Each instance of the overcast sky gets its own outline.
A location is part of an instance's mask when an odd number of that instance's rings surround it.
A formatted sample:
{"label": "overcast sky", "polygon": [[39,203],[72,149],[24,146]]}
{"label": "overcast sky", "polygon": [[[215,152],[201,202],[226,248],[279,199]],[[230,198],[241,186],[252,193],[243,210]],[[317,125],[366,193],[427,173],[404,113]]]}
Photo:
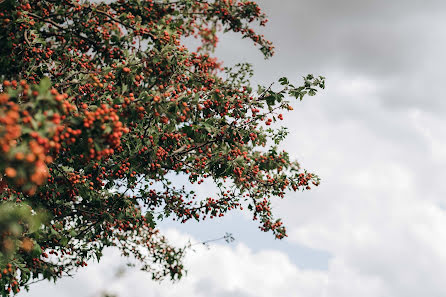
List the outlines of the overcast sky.
{"label": "overcast sky", "polygon": [[446,2],[438,0],[271,0],[258,2],[271,19],[264,34],[276,44],[276,55],[266,62],[249,42],[231,35],[223,38],[216,54],[229,65],[242,61],[254,63],[256,73],[255,80],[267,84],[284,75],[295,81],[309,72],[327,77],[327,88],[319,95],[294,104],[294,111],[286,114],[284,124],[290,128],[290,135],[283,147],[305,167],[323,178],[320,188],[304,193],[292,193],[284,200],[275,201],[275,211],[285,220],[290,235],[285,241],[274,241],[272,235],[260,233],[256,224],[243,214],[236,213],[224,219],[203,225],[191,224],[182,225],[164,224],[163,228],[173,242],[198,241],[220,236],[231,231],[237,239],[232,244],[218,243],[188,254],[186,262],[190,274],[179,283],[154,284],[146,273],[128,270],[120,280],[114,277],[115,269],[124,263],[113,251],[109,251],[101,264],[92,263],[74,278],[60,281],[56,286],[46,283],[33,285],[31,292],[21,296],[38,297],[48,296],[91,297],[105,289],[122,297],[156,296],[217,297],[297,296],[350,297],[394,297],[446,296],[446,173],[446,116],[444,54],[446,50]]}

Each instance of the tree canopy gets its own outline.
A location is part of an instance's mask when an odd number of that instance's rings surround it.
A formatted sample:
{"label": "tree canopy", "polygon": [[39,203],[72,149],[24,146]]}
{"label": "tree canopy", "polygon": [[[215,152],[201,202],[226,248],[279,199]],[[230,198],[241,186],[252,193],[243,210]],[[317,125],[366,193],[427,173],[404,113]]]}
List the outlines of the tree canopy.
{"label": "tree canopy", "polygon": [[[72,0],[0,0],[0,290],[4,296],[18,292],[34,281],[43,279],[54,280],[87,264],[88,259],[100,259],[104,247],[113,246],[141,261],[141,268],[150,272],[154,280],[168,277],[174,280],[182,277],[184,270],[181,260],[185,249],[170,246],[156,226],[159,221],[169,216],[180,222],[219,217],[234,209],[250,211],[262,231],[270,231],[279,239],[287,235],[282,220],[273,218],[270,199],[284,196],[288,190],[304,190],[319,184],[319,177],[303,169],[278,147],[288,131],[274,123],[283,119],[283,113],[292,109],[288,98],[302,99],[305,95],[314,95],[319,88],[324,88],[324,78],[307,75],[300,86],[294,86],[285,77],[279,80],[279,87],[251,86],[252,69],[248,63],[226,68],[213,54],[220,33],[233,32],[251,40],[267,58],[274,54],[272,44],[252,28],[266,25],[267,19],[255,2],[228,0],[197,1],[187,0],[140,0],[95,2]],[[205,180],[212,180],[219,190],[208,197],[199,197],[185,185],[174,185],[175,175],[186,175],[191,184],[200,184]],[[196,50],[186,47],[187,39],[196,38],[200,45]]]}

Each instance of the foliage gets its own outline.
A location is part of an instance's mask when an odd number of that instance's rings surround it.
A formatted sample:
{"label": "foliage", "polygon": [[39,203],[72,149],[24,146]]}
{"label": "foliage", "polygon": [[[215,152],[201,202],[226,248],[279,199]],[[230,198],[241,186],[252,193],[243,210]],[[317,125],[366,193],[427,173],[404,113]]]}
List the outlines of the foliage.
{"label": "foliage", "polygon": [[[271,128],[271,123],[283,119],[281,111],[292,110],[287,97],[303,98],[324,87],[324,78],[307,75],[303,86],[295,87],[285,77],[280,80],[280,91],[260,86],[256,93],[248,82],[252,71],[249,65],[241,64],[226,69],[212,54],[218,40],[218,32],[232,31],[252,40],[267,58],[273,54],[273,46],[250,27],[254,24],[266,25],[266,18],[255,2],[231,0],[200,1],[182,0],[173,1],[141,0],[94,2],[82,2],[78,0],[1,0],[0,6],[0,289],[5,297],[34,281],[43,279],[54,280],[86,264],[89,259],[100,259],[104,247],[113,246],[120,248],[123,255],[131,255],[142,261],[142,269],[151,272],[154,279],[182,277],[184,270],[181,260],[184,249],[171,247],[156,227],[159,221],[170,216],[182,222],[222,216],[230,210],[248,208],[263,231],[271,231],[279,239],[287,235],[281,220],[271,216],[270,199],[283,196],[289,190],[309,189],[320,182],[318,177],[301,169],[278,145],[286,135],[286,129]],[[187,175],[191,184],[201,184],[206,178],[214,181],[220,191],[211,197],[199,197],[185,188],[172,185],[172,174]],[[194,52],[183,45],[184,40],[192,37],[200,39],[200,47]]]}

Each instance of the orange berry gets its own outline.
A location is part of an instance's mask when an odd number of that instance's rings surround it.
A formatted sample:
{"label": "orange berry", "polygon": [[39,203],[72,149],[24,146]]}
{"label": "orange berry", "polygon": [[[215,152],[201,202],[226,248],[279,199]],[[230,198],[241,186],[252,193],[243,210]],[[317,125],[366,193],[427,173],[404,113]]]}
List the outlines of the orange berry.
{"label": "orange berry", "polygon": [[34,154],[30,153],[31,154],[27,154],[26,159],[26,161],[30,163],[34,162],[36,158]]}
{"label": "orange berry", "polygon": [[24,238],[22,241],[21,248],[27,252],[30,252],[34,245],[33,241],[29,238]]}
{"label": "orange berry", "polygon": [[1,93],[3,94],[0,94],[0,104],[2,104],[6,103],[9,99],[9,95],[5,93]]}
{"label": "orange berry", "polygon": [[7,177],[12,178],[16,177],[17,173],[15,169],[11,167],[7,167],[5,170],[5,173]]}
{"label": "orange berry", "polygon": [[25,156],[24,155],[22,152],[19,152],[15,154],[15,159],[18,160],[23,160]]}

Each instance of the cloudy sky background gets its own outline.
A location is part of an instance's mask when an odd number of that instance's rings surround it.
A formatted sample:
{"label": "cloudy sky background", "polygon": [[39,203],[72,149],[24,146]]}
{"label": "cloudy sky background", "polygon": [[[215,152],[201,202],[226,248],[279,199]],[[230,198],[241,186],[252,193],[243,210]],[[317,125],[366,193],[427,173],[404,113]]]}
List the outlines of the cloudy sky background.
{"label": "cloudy sky background", "polygon": [[151,281],[149,275],[128,269],[120,279],[114,274],[125,262],[111,249],[100,264],[92,263],[73,278],[60,281],[56,286],[46,283],[34,284],[31,291],[20,296],[37,297],[44,296],[93,297],[103,290],[116,293],[121,297],[155,296],[216,297],[292,296],[307,297],[369,297],[446,296],[446,191],[444,170],[446,166],[446,116],[444,55],[446,51],[445,16],[446,2],[438,0],[273,0],[258,1],[271,19],[263,33],[276,44],[276,56],[266,62],[249,41],[231,35],[222,38],[217,54],[229,65],[242,61],[251,62],[255,67],[255,81],[267,84],[284,75],[295,81],[309,72],[327,77],[327,88],[317,96],[294,104],[294,111],[285,115],[284,125],[289,127],[291,133],[283,147],[306,168],[322,177],[321,187],[305,193],[292,193],[284,200],[274,201],[276,213],[284,219],[290,235],[285,241],[275,241],[272,235],[261,233],[254,222],[242,213],[235,213],[223,219],[199,225],[195,223],[180,225],[165,222],[162,226],[172,242],[199,241],[218,237],[229,231],[236,237],[236,242],[211,244],[210,249],[200,247],[187,255],[188,276],[178,283],[165,282],[158,284]]}

